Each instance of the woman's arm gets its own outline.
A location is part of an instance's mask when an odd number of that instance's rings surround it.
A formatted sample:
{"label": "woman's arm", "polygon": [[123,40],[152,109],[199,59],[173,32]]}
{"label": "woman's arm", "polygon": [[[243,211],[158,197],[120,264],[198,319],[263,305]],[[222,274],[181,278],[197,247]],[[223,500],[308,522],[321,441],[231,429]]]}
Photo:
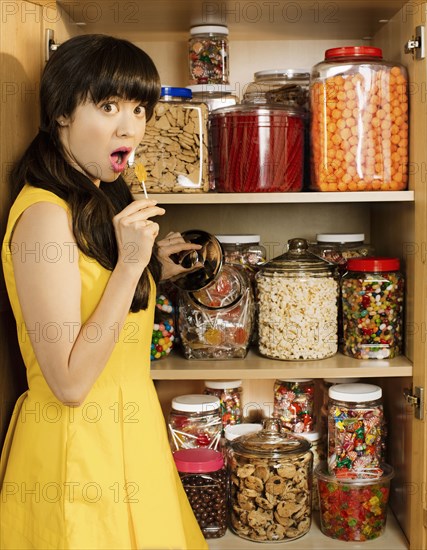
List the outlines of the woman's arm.
{"label": "woman's arm", "polygon": [[[158,224],[148,219],[153,216],[162,215],[164,210],[156,206],[154,201],[133,201],[113,219],[119,251],[118,262],[112,273],[98,306],[86,324],[95,323],[100,337],[94,342],[84,337],[84,328],[81,323],[81,281],[78,263],[77,248],[68,216],[65,210],[57,205],[45,202],[34,204],[25,211],[17,223],[13,236],[13,264],[18,295],[25,323],[38,361],[43,374],[54,395],[63,403],[72,406],[77,406],[82,403],[105,366],[115,346],[117,333],[112,327],[122,329],[132,301],[139,278],[149,262],[153,245],[159,230]],[[55,338],[42,337],[49,334],[48,327],[55,327]],[[55,262],[46,252],[55,249]],[[129,250],[132,250],[132,261],[129,261]]]}

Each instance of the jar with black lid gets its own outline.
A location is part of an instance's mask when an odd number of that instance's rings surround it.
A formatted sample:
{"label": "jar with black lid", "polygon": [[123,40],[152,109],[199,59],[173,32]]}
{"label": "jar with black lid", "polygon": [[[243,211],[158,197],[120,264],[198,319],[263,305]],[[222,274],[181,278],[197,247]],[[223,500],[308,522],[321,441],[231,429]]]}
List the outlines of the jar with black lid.
{"label": "jar with black lid", "polygon": [[404,278],[400,270],[400,261],[396,258],[367,257],[349,259],[347,266],[348,270],[341,279],[342,308],[343,322],[343,335],[342,352],[346,355],[360,359],[390,359],[402,354],[403,332],[404,295]]}
{"label": "jar with black lid", "polygon": [[234,533],[242,538],[259,542],[268,542],[289,541],[301,537],[309,531],[311,523],[311,497],[313,456],[310,450],[310,443],[303,438],[282,430],[281,423],[277,418],[264,421],[264,428],[260,431],[230,441],[227,454],[229,472],[231,477],[230,482],[231,527]]}
{"label": "jar with black lid", "polygon": [[274,359],[295,360],[319,359],[332,356],[337,352],[337,312],[338,284],[336,276],[336,266],[322,259],[308,251],[308,243],[305,239],[295,238],[288,241],[289,251],[261,266],[256,276],[258,303],[258,347],[261,354]]}

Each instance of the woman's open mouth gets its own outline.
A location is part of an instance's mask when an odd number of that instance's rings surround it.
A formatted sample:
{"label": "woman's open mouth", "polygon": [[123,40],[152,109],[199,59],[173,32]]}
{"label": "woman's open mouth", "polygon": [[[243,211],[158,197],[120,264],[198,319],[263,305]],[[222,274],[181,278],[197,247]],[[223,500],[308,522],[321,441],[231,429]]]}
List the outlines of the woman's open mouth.
{"label": "woman's open mouth", "polygon": [[116,172],[121,172],[125,169],[127,161],[132,149],[128,147],[121,147],[111,152],[110,157],[111,165],[115,173]]}

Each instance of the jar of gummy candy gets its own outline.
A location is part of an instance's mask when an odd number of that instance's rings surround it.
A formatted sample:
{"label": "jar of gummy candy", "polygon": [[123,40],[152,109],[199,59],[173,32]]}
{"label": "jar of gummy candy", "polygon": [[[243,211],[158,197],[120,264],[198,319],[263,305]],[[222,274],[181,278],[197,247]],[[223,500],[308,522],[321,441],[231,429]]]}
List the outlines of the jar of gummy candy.
{"label": "jar of gummy candy", "polygon": [[189,83],[193,85],[196,84],[229,84],[229,57],[228,36],[229,32],[227,26],[217,25],[199,25],[190,28],[190,37],[188,45],[189,51]]}
{"label": "jar of gummy candy", "polygon": [[333,48],[326,51],[324,60],[313,67],[311,78],[311,102],[312,188],[321,191],[366,191],[401,190],[406,189],[408,181],[408,78],[406,69],[399,63],[384,61],[381,48],[367,46]]}
{"label": "jar of gummy candy", "polygon": [[382,443],[384,420],[382,397],[382,389],[376,385],[360,383],[353,384],[339,384],[329,387],[328,422],[328,463],[329,473],[342,478],[350,477],[360,478],[381,476]]}
{"label": "jar of gummy candy", "polygon": [[284,428],[297,433],[312,431],[314,422],[314,380],[310,379],[297,379],[287,380],[277,379],[274,384],[274,416],[280,419]]}
{"label": "jar of gummy candy", "polygon": [[170,444],[173,451],[181,449],[186,449],[204,447],[216,450],[220,443],[222,428],[222,421],[220,409],[220,399],[216,396],[201,394],[189,394],[175,397],[172,401],[168,422]]}
{"label": "jar of gummy candy", "polygon": [[243,420],[242,401],[242,380],[231,380],[229,381],[205,381],[205,394],[210,395],[214,395],[220,399],[220,408],[221,410],[223,429],[228,425],[240,424]]}
{"label": "jar of gummy candy", "polygon": [[360,359],[390,359],[402,354],[404,298],[404,278],[400,271],[400,261],[396,258],[367,257],[350,259],[347,264],[348,270],[341,280],[342,308],[343,322],[343,338],[342,351],[346,355]]}
{"label": "jar of gummy candy", "polygon": [[173,348],[173,344],[175,339],[175,312],[171,300],[164,294],[159,294],[156,298],[155,314],[151,346],[150,355],[151,360],[157,360],[169,355]]}

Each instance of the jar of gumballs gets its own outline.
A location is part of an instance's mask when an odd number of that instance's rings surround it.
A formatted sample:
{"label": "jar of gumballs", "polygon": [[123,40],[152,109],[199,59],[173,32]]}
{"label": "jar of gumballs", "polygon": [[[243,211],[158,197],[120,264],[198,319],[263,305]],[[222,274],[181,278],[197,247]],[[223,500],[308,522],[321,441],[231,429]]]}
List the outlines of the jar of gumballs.
{"label": "jar of gumballs", "polygon": [[172,350],[175,337],[175,329],[174,308],[170,299],[164,294],[159,294],[156,298],[155,317],[153,329],[151,348],[150,354],[152,361],[160,359],[170,354]]}

